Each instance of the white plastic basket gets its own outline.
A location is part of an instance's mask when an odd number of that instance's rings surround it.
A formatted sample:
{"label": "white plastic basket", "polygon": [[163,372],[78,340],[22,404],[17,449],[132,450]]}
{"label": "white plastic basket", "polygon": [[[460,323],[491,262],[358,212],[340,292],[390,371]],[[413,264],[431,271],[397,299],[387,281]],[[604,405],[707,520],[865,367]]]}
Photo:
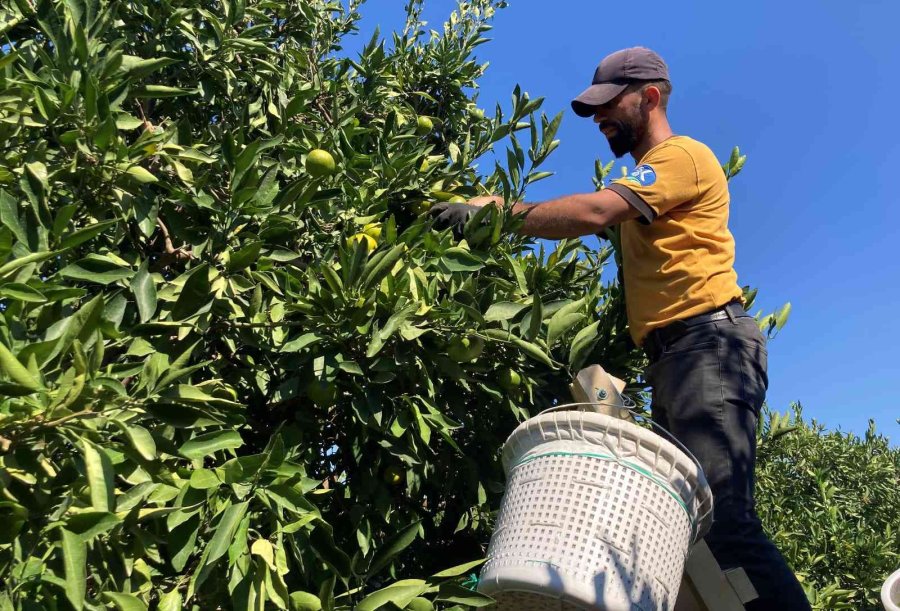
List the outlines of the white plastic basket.
{"label": "white plastic basket", "polygon": [[596,405],[574,404],[553,408],[521,424],[505,442],[502,458],[507,477],[507,487],[477,589],[497,599],[499,609],[529,611],[588,609],[610,611],[662,611],[673,609],[690,545],[705,534],[711,522],[712,495],[699,464],[681,444],[627,420],[591,411]]}
{"label": "white plastic basket", "polygon": [[887,580],[885,581],[881,590],[881,597],[883,605],[886,611],[900,611],[900,570],[897,570],[889,576]]}

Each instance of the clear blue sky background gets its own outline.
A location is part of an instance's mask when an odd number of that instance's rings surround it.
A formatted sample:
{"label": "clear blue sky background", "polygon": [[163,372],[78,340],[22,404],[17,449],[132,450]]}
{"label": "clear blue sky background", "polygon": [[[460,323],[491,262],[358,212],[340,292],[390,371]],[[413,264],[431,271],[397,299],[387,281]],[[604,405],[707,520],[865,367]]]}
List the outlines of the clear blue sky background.
{"label": "clear blue sky background", "polygon": [[[603,2],[584,0],[556,3],[514,0],[496,16],[490,42],[479,49],[478,58],[491,64],[481,83],[479,104],[490,112],[498,101],[508,110],[510,93],[517,83],[534,97],[544,96],[547,114],[567,111],[558,136],[563,142],[544,167],[557,175],[530,187],[529,202],[592,189],[593,159],[612,159],[604,138],[589,120],[580,120],[569,108],[570,99],[588,85],[598,60],[611,51],[639,44],[658,51],[668,63],[674,86],[668,112],[674,131],[702,140],[725,162],[734,144],[749,156],[743,172],[731,184],[732,206],[730,227],[736,238],[739,282],[760,288],[757,306],[769,312],[789,301],[794,305],[790,323],[769,346],[769,406],[784,412],[792,401],[802,401],[804,413],[831,428],[863,433],[870,417],[895,445],[900,439],[900,263],[896,252],[900,246],[898,108],[900,101],[900,44],[895,28],[900,21],[900,3],[892,0],[858,2],[765,0],[750,2]],[[402,26],[404,1],[370,0],[362,9],[364,18],[358,40],[348,42],[348,51],[367,40],[378,25],[383,35]],[[425,19],[438,30],[456,3],[449,0],[426,0]]]}

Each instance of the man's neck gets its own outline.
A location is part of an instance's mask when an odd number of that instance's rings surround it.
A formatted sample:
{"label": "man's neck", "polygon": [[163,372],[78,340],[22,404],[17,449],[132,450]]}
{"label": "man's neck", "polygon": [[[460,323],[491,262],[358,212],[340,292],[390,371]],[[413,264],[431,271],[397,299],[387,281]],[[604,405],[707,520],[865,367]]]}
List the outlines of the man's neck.
{"label": "man's neck", "polygon": [[640,163],[641,159],[654,147],[674,135],[669,125],[667,120],[664,118],[657,122],[651,122],[645,138],[639,143],[637,147],[630,152],[636,163]]}

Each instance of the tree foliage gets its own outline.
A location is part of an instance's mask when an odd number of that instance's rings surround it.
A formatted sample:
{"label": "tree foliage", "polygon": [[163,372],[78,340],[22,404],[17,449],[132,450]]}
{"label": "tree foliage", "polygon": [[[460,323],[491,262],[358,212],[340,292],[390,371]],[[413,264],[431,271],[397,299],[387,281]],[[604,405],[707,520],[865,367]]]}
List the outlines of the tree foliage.
{"label": "tree foliage", "polygon": [[[550,175],[540,167],[556,147],[561,117],[540,113],[542,102],[515,88],[509,108],[479,109],[476,83],[486,67],[474,58],[500,0],[463,1],[440,30],[427,31],[418,0],[408,3],[406,28],[384,41],[376,34],[356,57],[346,56],[341,41],[356,31],[360,1],[250,0],[119,3],[106,0],[15,0],[0,7],[0,444],[0,609],[275,608],[309,610],[484,606],[488,601],[462,584],[482,556],[504,483],[497,454],[508,433],[526,416],[568,396],[567,384],[584,363],[599,362],[637,387],[644,359],[627,338],[620,286],[599,281],[613,250],[564,240],[549,254],[514,233],[520,221],[505,210],[487,208],[466,226],[464,240],[432,229],[426,210],[436,201],[496,191],[510,201],[523,197],[527,186]],[[771,330],[784,325],[785,310],[759,321]],[[745,161],[736,151],[724,169],[732,177]],[[597,163],[597,188],[613,167]]]}
{"label": "tree foliage", "polygon": [[[577,241],[562,242],[553,253],[536,252],[512,231],[520,220],[490,207],[468,224],[463,241],[432,230],[425,209],[436,200],[496,191],[517,199],[527,185],[548,175],[537,169],[559,143],[553,138],[562,118],[538,114],[541,102],[515,89],[510,109],[486,117],[476,104],[476,80],[485,69],[473,57],[498,2],[464,2],[440,31],[426,33],[417,2],[409,4],[407,27],[387,44],[375,36],[355,59],[341,56],[341,38],[355,30],[359,6],[320,1],[136,2],[21,0],[4,9],[0,69],[0,384],[1,569],[5,606],[209,608],[374,608],[388,600],[400,608],[423,594],[445,607],[486,601],[458,584],[464,570],[444,568],[480,559],[503,484],[497,453],[508,432],[534,408],[562,397],[573,372],[590,357],[635,372],[640,358],[626,340],[617,287],[602,287],[599,274],[611,251],[592,252]],[[510,147],[489,176],[481,176],[473,162],[502,140]],[[401,582],[380,593],[395,577],[433,577]]]}
{"label": "tree foliage", "polygon": [[804,420],[798,403],[788,415],[769,411],[759,432],[757,481],[759,512],[764,525],[799,576],[815,609],[846,609],[876,611],[882,608],[879,593],[883,582],[900,564],[900,448],[890,446],[887,438],[876,433],[873,422],[864,436],[825,430],[819,423]]}

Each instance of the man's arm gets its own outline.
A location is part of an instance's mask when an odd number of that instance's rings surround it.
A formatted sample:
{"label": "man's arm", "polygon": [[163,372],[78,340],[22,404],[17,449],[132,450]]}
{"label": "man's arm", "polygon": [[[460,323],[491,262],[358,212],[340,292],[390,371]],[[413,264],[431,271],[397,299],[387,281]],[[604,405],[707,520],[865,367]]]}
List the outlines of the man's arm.
{"label": "man's arm", "polygon": [[[574,238],[601,233],[607,227],[619,224],[623,221],[640,217],[641,213],[620,195],[609,189],[605,189],[597,192],[565,196],[537,204],[514,203],[512,213],[527,212],[524,225],[520,228],[518,233],[538,238],[553,239]],[[502,198],[495,196],[482,196],[469,201],[469,205],[482,206],[495,202],[499,205],[503,204]]]}

